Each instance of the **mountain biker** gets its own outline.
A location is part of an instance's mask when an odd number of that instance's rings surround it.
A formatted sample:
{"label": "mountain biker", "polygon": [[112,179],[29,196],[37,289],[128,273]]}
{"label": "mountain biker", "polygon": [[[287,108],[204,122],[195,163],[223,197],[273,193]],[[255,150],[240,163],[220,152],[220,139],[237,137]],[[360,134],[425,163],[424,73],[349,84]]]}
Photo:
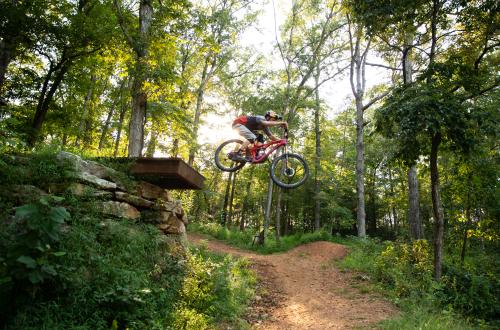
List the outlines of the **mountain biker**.
{"label": "mountain biker", "polygon": [[[263,131],[270,139],[274,141],[279,139],[273,135],[269,129],[270,126],[281,126],[288,128],[287,122],[281,121],[283,117],[272,111],[267,111],[264,116],[256,115],[257,116],[244,115],[237,118],[233,121],[232,128],[237,131],[244,141],[239,150],[231,152],[228,156],[231,160],[243,162],[251,162],[252,160],[247,148],[251,144],[258,144],[263,143],[263,135],[256,132],[259,131]],[[243,156],[245,152],[246,156]]]}

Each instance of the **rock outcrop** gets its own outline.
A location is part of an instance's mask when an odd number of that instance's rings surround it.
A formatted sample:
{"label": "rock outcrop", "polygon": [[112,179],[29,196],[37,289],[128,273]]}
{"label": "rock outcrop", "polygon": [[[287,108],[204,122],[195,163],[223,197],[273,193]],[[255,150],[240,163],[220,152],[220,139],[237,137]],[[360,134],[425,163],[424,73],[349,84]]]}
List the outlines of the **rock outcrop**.
{"label": "rock outcrop", "polygon": [[68,192],[83,198],[94,198],[96,210],[104,214],[136,221],[143,221],[153,224],[164,233],[185,237],[188,220],[179,200],[175,200],[167,190],[144,181],[138,181],[124,182],[123,176],[115,170],[93,161],[85,160],[78,156],[67,152],[61,152],[56,156],[60,160],[70,164],[75,174],[76,181],[65,186],[60,185],[50,187],[51,192]]}

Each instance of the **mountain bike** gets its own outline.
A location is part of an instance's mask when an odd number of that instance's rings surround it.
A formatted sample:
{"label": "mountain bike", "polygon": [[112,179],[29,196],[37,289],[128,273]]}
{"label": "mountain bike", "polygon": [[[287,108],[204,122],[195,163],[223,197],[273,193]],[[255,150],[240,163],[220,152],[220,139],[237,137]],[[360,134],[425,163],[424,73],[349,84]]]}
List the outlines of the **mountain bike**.
{"label": "mountain bike", "polygon": [[[250,164],[254,165],[264,163],[269,157],[269,156],[279,150],[283,152],[272,160],[269,169],[270,175],[273,181],[280,187],[289,189],[298,187],[304,183],[308,177],[309,173],[307,162],[298,154],[287,152],[288,140],[288,131],[285,127],[283,136],[281,139],[258,145],[254,145],[248,148],[248,153],[251,158]],[[215,163],[217,167],[223,171],[232,172],[236,171],[245,166],[247,162],[242,162],[236,161],[230,158],[230,154],[238,150],[244,142],[238,139],[232,139],[222,143],[215,151]]]}

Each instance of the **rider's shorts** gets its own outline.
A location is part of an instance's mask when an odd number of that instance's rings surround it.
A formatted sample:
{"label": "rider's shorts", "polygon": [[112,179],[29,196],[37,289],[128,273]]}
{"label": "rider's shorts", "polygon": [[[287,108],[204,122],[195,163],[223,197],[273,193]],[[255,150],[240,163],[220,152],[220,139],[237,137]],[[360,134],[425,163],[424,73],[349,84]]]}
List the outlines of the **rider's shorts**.
{"label": "rider's shorts", "polygon": [[236,124],[231,127],[238,132],[238,134],[242,136],[246,139],[253,143],[257,137],[256,136],[256,135],[245,126],[240,124]]}

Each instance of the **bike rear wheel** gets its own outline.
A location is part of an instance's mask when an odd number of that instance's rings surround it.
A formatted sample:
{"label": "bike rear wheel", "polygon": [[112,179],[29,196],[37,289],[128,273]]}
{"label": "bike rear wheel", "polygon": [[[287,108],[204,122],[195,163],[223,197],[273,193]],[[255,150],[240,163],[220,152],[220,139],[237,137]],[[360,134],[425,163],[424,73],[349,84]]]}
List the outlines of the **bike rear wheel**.
{"label": "bike rear wheel", "polygon": [[288,189],[295,188],[303,184],[306,180],[309,174],[308,166],[305,160],[299,155],[295,154],[286,153],[274,159],[270,167],[270,175],[273,181],[280,187]]}
{"label": "bike rear wheel", "polygon": [[245,164],[245,162],[237,162],[232,160],[228,157],[229,153],[235,151],[239,150],[243,142],[237,139],[229,140],[223,143],[216,149],[215,154],[215,163],[217,167],[223,171],[229,172],[233,172],[238,170],[242,168]]}

